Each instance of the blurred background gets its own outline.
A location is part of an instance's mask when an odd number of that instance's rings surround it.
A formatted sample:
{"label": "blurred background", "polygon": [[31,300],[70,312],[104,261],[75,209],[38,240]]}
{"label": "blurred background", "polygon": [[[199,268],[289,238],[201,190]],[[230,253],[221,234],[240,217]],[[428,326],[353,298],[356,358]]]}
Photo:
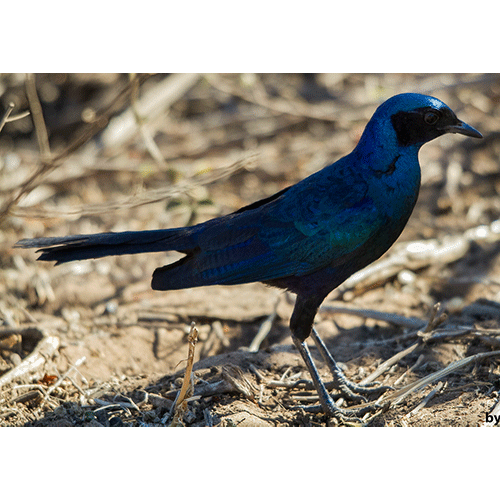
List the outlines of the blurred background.
{"label": "blurred background", "polygon": [[[156,201],[156,219],[122,223],[155,228],[169,223],[171,205],[190,204],[189,223],[204,218],[195,212],[225,213],[273,192],[304,177],[341,157],[352,149],[376,106],[391,95],[402,92],[421,92],[441,98],[465,120],[481,129],[487,141],[462,142],[449,135],[422,151],[423,187],[441,186],[441,193],[432,200],[434,210],[449,207],[457,215],[468,215],[454,195],[477,183],[478,176],[495,175],[498,170],[498,109],[500,82],[498,75],[318,74],[150,75],[99,74],[36,74],[27,81],[24,74],[1,75],[0,86],[0,112],[4,113],[13,104],[11,119],[17,114],[30,109],[30,93],[34,110],[29,116],[6,123],[0,135],[0,158],[1,191],[4,213],[10,196],[19,190],[24,192],[8,210],[11,215],[45,218],[43,227],[33,220],[32,234],[66,234],[68,216],[83,216],[88,221],[110,216],[95,208],[107,204],[120,204],[120,210],[130,209],[134,205]],[[461,174],[450,181],[448,170],[460,159]],[[24,190],[19,188],[39,170],[43,170]],[[467,159],[457,157],[466,145]],[[479,216],[469,213],[469,222],[477,222]],[[57,222],[48,220],[49,215],[57,215]],[[224,182],[210,180],[228,176]],[[16,225],[20,221],[10,219],[9,224]],[[494,189],[494,183],[483,183]]]}

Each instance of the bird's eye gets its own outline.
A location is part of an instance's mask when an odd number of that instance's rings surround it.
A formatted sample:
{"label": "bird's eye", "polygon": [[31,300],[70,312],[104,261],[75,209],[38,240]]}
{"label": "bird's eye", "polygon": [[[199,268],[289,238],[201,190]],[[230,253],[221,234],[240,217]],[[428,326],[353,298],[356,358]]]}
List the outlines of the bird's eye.
{"label": "bird's eye", "polygon": [[427,124],[432,125],[434,125],[439,119],[439,115],[438,113],[433,111],[428,111],[430,112],[426,112],[424,116],[424,120]]}

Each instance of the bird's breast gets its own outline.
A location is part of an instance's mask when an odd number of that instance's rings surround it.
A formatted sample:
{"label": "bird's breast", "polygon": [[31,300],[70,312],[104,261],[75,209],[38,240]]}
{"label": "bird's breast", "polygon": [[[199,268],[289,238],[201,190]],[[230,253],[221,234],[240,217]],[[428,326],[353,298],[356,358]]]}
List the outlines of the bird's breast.
{"label": "bird's breast", "polygon": [[372,170],[372,179],[370,183],[372,196],[379,197],[381,201],[390,199],[391,203],[384,203],[389,210],[393,204],[394,208],[403,209],[407,207],[408,202],[415,202],[417,198],[420,187],[421,174],[417,154],[405,154],[399,153],[394,155],[390,161],[384,162],[383,166]]}
{"label": "bird's breast", "polygon": [[387,167],[383,169],[378,169],[374,172],[373,177],[370,183],[370,195],[374,201],[378,209],[390,223],[390,227],[386,228],[387,233],[390,233],[390,237],[396,239],[404,228],[412,212],[418,197],[421,176],[417,155],[406,155],[399,153],[390,161],[386,163]]}

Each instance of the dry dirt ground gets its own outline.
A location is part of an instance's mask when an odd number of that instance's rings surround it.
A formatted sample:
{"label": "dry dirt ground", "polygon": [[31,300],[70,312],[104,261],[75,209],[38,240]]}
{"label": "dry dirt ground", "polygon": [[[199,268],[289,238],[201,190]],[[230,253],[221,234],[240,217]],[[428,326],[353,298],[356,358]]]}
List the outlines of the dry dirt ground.
{"label": "dry dirt ground", "polygon": [[[366,415],[365,426],[482,426],[499,413],[500,367],[500,164],[500,77],[494,75],[146,75],[132,88],[126,75],[49,75],[26,80],[24,75],[2,75],[2,109],[14,102],[11,118],[29,108],[33,115],[6,124],[0,134],[0,426],[329,426],[346,424],[307,407],[318,403],[307,372],[290,339],[287,326],[295,298],[260,284],[154,292],[148,286],[153,269],[176,259],[170,253],[124,256],[54,266],[36,261],[36,252],[12,248],[18,239],[106,231],[140,230],[187,225],[229,212],[292,184],[352,150],[377,103],[398,92],[417,91],[441,98],[485,136],[481,142],[458,136],[441,137],[422,149],[423,182],[417,207],[397,245],[374,267],[331,294],[317,318],[316,328],[350,379],[360,382],[377,371],[375,382],[394,387],[383,395],[386,410]],[[188,356],[191,321],[198,330],[190,398],[173,413],[173,402],[182,384]],[[311,347],[325,381],[331,378],[315,347]],[[249,349],[258,333],[267,331],[257,350]],[[37,111],[37,94],[44,118]]]}

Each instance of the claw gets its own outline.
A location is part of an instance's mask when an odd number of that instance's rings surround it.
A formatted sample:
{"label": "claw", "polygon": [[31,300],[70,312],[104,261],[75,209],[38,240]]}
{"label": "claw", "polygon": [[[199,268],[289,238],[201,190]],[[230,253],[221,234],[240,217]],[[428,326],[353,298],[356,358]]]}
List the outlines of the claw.
{"label": "claw", "polygon": [[371,383],[367,385],[361,385],[347,379],[322,340],[316,330],[312,327],[311,336],[322,356],[329,369],[332,374],[335,387],[345,398],[355,402],[366,402],[367,400],[366,396],[379,396],[384,392],[392,388],[389,386],[374,386],[375,384]]}
{"label": "claw", "polygon": [[[295,345],[299,351],[308,369],[317,392],[320,401],[321,409],[327,416],[340,420],[342,423],[350,425],[366,425],[368,422],[359,418],[369,412],[378,412],[383,410],[383,407],[377,403],[366,405],[356,409],[348,409],[340,408],[333,400],[320,377],[311,355],[308,347],[305,341],[300,340],[292,334],[292,338]],[[337,366],[337,368],[342,376],[342,385],[350,392],[349,384],[354,384],[348,381]],[[371,391],[374,389],[361,386],[366,390]],[[354,397],[362,398],[364,397],[353,393]],[[303,407],[306,411],[312,408]],[[315,332],[315,336],[322,342]],[[313,411],[318,409],[316,406]]]}

